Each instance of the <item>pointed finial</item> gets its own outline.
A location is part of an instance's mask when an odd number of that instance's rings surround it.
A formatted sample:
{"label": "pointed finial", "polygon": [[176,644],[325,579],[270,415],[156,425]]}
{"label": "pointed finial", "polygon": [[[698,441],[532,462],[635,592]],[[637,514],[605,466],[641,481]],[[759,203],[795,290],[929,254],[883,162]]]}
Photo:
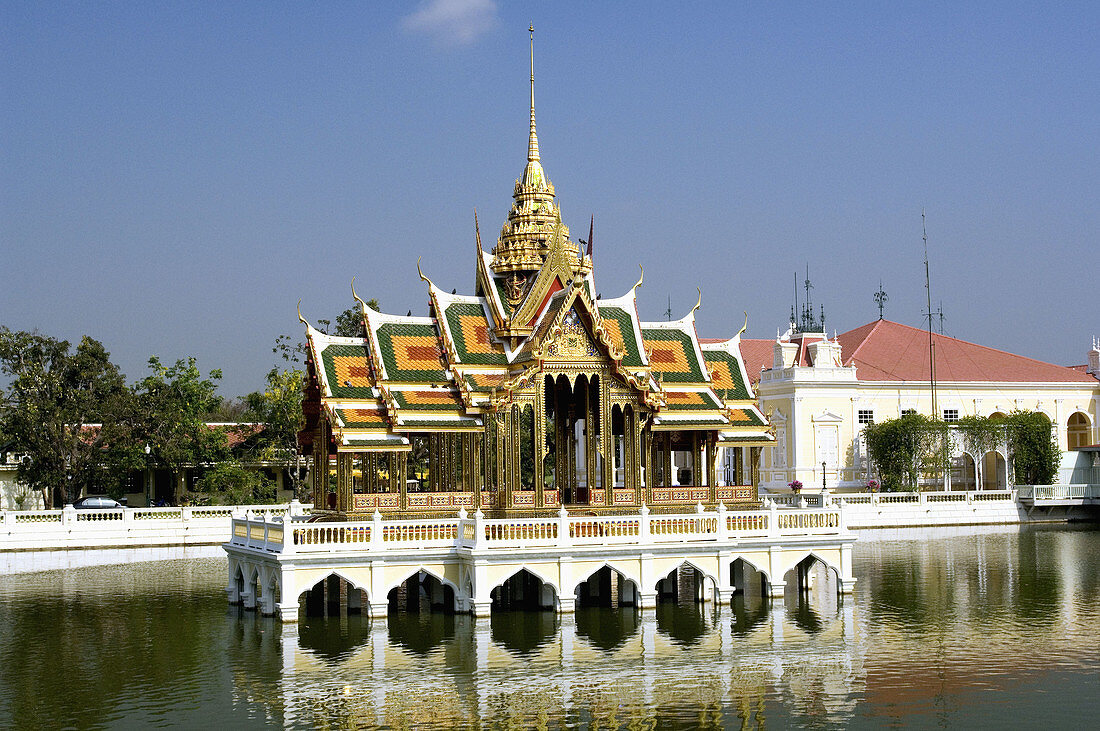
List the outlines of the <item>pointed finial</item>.
{"label": "pointed finial", "polygon": [[642,285],[644,278],[644,270],[641,265],[639,265],[640,275],[639,279],[636,283],[631,289],[632,295],[638,287]]}
{"label": "pointed finial", "polygon": [[365,309],[367,306],[365,302],[357,295],[355,288],[355,281],[356,277],[353,277],[351,284],[351,288],[354,299]]}
{"label": "pointed finial", "polygon": [[476,208],[474,210],[475,228],[475,232],[477,249],[479,253],[482,251],[482,246],[480,236],[479,225],[477,213]]}
{"label": "pointed finial", "polygon": [[423,273],[421,269],[420,262],[421,258],[418,256],[417,266],[418,274],[421,280],[429,284],[430,287],[435,287],[434,283],[427,277]]}
{"label": "pointed finial", "polygon": [[688,315],[694,315],[695,311],[701,307],[701,289],[697,287],[698,297],[698,302],[694,305]]}
{"label": "pointed finial", "polygon": [[748,316],[747,311],[744,311],[745,321],[743,326],[738,332],[734,338],[739,338],[747,329],[748,320]]}
{"label": "pointed finial", "polygon": [[534,30],[533,24],[529,26],[530,38],[530,121],[529,144],[528,161],[539,161],[539,155],[538,142],[536,130],[534,91],[534,86],[535,78],[534,73],[533,50],[533,34]]}
{"label": "pointed finial", "polygon": [[301,299],[299,299],[297,305],[297,315],[300,322],[305,325],[309,326],[309,324],[303,317],[300,309]]}
{"label": "pointed finial", "polygon": [[587,244],[587,248],[586,255],[588,259],[592,260],[593,250],[594,220],[594,213],[590,220],[590,230],[588,239]]}

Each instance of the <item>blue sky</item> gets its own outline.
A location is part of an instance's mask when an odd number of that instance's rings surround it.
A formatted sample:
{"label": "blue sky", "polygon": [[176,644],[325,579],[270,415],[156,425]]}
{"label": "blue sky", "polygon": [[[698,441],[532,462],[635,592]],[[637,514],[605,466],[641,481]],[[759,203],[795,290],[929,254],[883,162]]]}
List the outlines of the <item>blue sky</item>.
{"label": "blue sky", "polygon": [[234,396],[260,387],[277,333],[299,334],[295,302],[309,319],[330,318],[351,304],[350,281],[390,312],[424,314],[428,300],[415,261],[442,287],[473,290],[473,210],[477,207],[487,247],[495,240],[526,157],[529,22],[536,26],[536,105],[542,158],[574,236],[584,236],[594,214],[597,287],[607,298],[621,295],[646,268],[639,306],[645,320],[685,314],[702,288],[699,334],[716,337],[736,333],[747,309],[751,337],[773,337],[789,318],[795,275],[809,265],[814,301],[825,305],[828,328],[844,332],[878,317],[872,294],[884,283],[887,318],[920,326],[925,305],[920,209],[926,209],[934,307],[942,303],[945,334],[1057,363],[1082,363],[1093,336],[1099,335],[1097,249],[1100,238],[1100,3],[523,3],[447,0],[422,3],[0,3],[0,323],[76,340],[85,333],[102,340],[131,378],[143,376],[145,359],[196,356],[202,369],[223,368],[223,394]]}

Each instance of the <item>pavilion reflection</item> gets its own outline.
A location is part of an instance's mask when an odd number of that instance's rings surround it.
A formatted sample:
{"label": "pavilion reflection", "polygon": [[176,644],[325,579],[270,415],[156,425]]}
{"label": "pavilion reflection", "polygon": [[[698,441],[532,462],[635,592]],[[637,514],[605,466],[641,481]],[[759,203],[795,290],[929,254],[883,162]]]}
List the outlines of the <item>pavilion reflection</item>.
{"label": "pavilion reflection", "polygon": [[659,603],[656,610],[657,631],[671,639],[675,645],[691,646],[697,643],[712,630],[712,626],[706,615],[708,610],[706,605],[698,603],[668,603]]}
{"label": "pavilion reflection", "polygon": [[501,611],[492,613],[490,620],[491,636],[493,642],[514,654],[525,657],[535,653],[557,637],[559,629],[558,613],[551,611]]}
{"label": "pavilion reflection", "polygon": [[850,719],[850,712],[832,699],[838,688],[843,698],[861,681],[861,651],[852,631],[853,605],[842,607],[835,619],[817,606],[775,603],[767,598],[736,596],[730,605],[661,603],[656,610],[585,608],[563,618],[552,612],[495,612],[488,620],[440,613],[394,614],[372,623],[365,617],[323,618],[284,628],[277,643],[264,631],[245,632],[236,649],[248,655],[282,653],[282,674],[268,693],[256,693],[262,684],[252,663],[242,665],[235,683],[241,692],[264,698],[264,705],[287,726],[473,727],[485,721],[517,727],[591,725],[690,728],[758,727],[766,723],[766,700],[778,685],[798,688],[789,705],[808,719]]}
{"label": "pavilion reflection", "polygon": [[755,629],[765,624],[769,616],[770,610],[770,601],[765,598],[757,597],[753,598],[747,597],[743,594],[737,594],[732,599],[730,609],[732,615],[729,624],[732,637],[745,637],[752,633]]}
{"label": "pavilion reflection", "polygon": [[[437,612],[407,613],[399,612],[390,614],[386,622],[390,643],[420,655],[429,654],[437,650],[446,643],[454,642],[456,632],[456,621],[460,618],[453,614]],[[469,618],[461,617],[468,622]]]}
{"label": "pavilion reflection", "polygon": [[369,617],[361,614],[352,614],[341,616],[329,616],[307,617],[300,623],[297,635],[299,648],[309,652],[317,657],[331,662],[345,659],[369,642],[372,624]]}
{"label": "pavilion reflection", "polygon": [[808,634],[817,635],[824,629],[825,623],[807,596],[800,593],[793,609],[789,614],[794,624]]}
{"label": "pavilion reflection", "polygon": [[640,625],[639,612],[633,608],[624,608],[614,609],[602,607],[590,607],[577,610],[575,614],[576,633],[597,648],[607,651],[615,650],[623,646],[629,638],[637,633]]}

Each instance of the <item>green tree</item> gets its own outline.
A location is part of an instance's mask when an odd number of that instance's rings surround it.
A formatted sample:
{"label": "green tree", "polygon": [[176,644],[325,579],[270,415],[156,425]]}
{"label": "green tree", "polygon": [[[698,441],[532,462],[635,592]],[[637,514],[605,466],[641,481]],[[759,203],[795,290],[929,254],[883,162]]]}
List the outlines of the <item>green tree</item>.
{"label": "green tree", "polygon": [[197,481],[194,492],[188,495],[192,502],[198,502],[222,505],[269,504],[274,502],[276,495],[276,484],[260,472],[243,467],[239,462],[230,460],[218,463],[205,471],[201,479]]}
{"label": "green tree", "polygon": [[295,368],[280,369],[272,368],[266,376],[267,383],[264,391],[249,394],[245,399],[251,412],[256,414],[263,427],[252,442],[251,451],[256,458],[268,462],[278,463],[285,469],[296,497],[303,500],[301,473],[304,461],[299,452],[297,434],[302,412],[302,371]]}
{"label": "green tree", "polygon": [[54,505],[54,497],[71,503],[83,493],[100,492],[120,493],[122,477],[134,454],[128,448],[133,421],[133,402],[124,378],[101,343],[85,335],[73,351],[69,343],[33,332],[15,331],[0,326],[0,371],[8,377],[9,385],[2,395],[3,407],[0,411],[0,429],[13,443],[12,451],[26,453],[17,471],[18,479],[42,493],[44,505]]}
{"label": "green tree", "polygon": [[950,452],[950,443],[946,424],[940,420],[917,414],[907,414],[898,418],[867,425],[864,431],[869,454],[882,480],[884,489],[891,490],[918,490],[920,474],[925,471],[940,472],[948,466]]}
{"label": "green tree", "polygon": [[226,460],[230,457],[227,435],[224,430],[210,428],[206,422],[207,415],[217,410],[221,401],[216,392],[217,382],[221,377],[221,370],[214,369],[204,379],[193,357],[179,360],[171,366],[164,366],[157,357],[151,357],[148,363],[152,373],[135,385],[135,398],[142,420],[138,447],[148,446],[150,465],[165,468],[179,474],[187,467],[199,467]]}
{"label": "green tree", "polygon": [[[318,320],[319,329],[328,334],[345,337],[361,337],[365,336],[363,314],[360,306],[356,304],[346,309],[338,315],[335,321],[335,327],[330,334],[329,330],[332,322],[328,320]],[[374,310],[380,310],[380,306],[376,298],[372,298],[366,301],[367,306]]]}
{"label": "green tree", "polygon": [[1009,449],[1013,465],[1016,483],[1029,485],[1052,484],[1057,476],[1061,458],[1061,451],[1057,443],[1051,422],[1047,416],[1040,412],[1028,412],[1016,409],[1004,419],[1007,425]]}

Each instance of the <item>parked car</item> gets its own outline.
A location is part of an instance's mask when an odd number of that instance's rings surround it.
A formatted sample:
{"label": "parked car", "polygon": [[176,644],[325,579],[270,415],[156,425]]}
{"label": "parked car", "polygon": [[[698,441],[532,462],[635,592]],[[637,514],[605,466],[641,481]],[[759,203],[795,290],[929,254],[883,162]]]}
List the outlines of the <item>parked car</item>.
{"label": "parked car", "polygon": [[108,496],[98,495],[89,495],[76,500],[73,504],[74,509],[116,509],[124,507],[122,503]]}

